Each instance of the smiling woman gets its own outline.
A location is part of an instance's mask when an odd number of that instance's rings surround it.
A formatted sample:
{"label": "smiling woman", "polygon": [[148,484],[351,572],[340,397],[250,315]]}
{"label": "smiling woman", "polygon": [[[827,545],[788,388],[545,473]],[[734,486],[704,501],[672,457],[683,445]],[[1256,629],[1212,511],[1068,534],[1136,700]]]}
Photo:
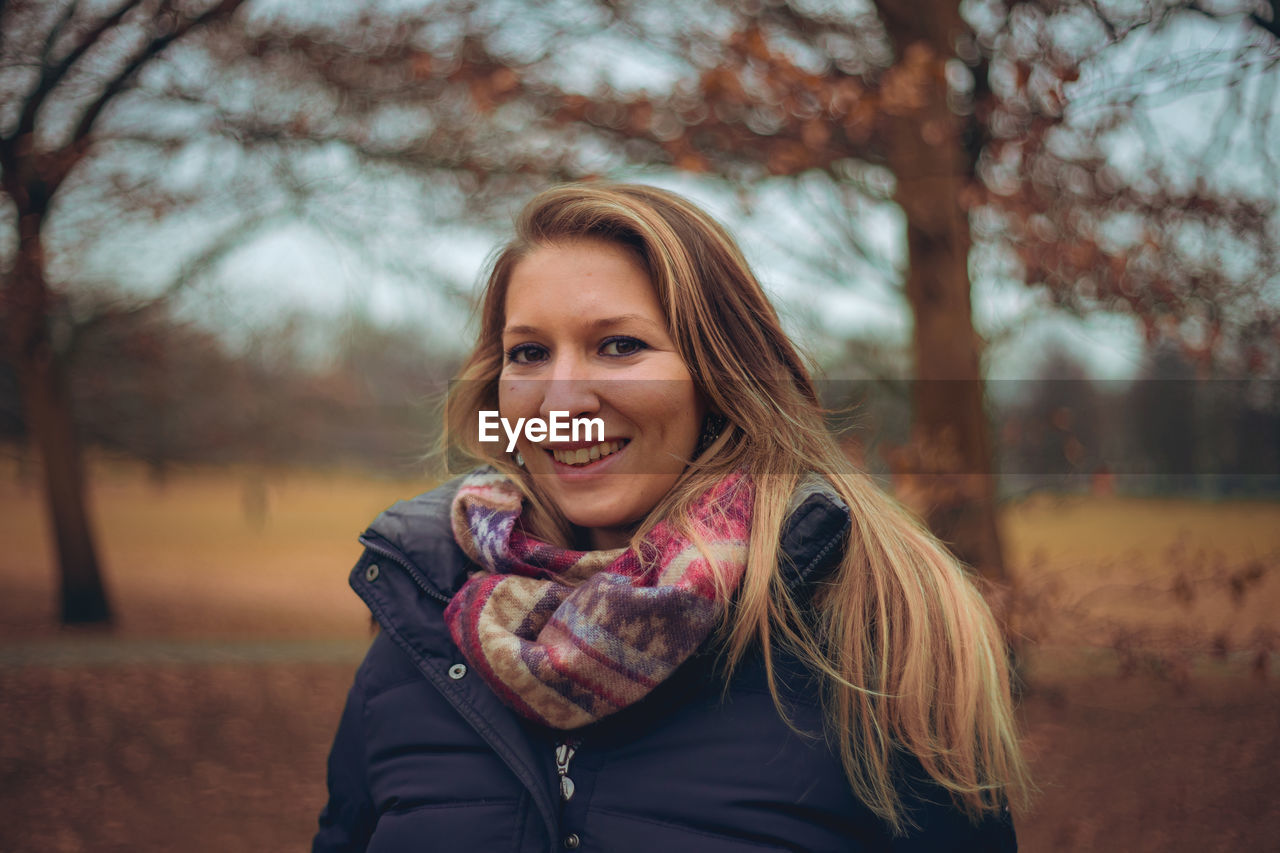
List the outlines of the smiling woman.
{"label": "smiling woman", "polygon": [[[1008,850],[1016,846],[1007,804],[1025,793],[1026,781],[1012,716],[1004,645],[989,611],[963,571],[938,543],[850,464],[826,429],[809,374],[734,242],[719,225],[681,197],[648,187],[586,183],[554,188],[532,199],[517,222],[515,239],[497,256],[483,297],[480,338],[451,393],[446,414],[450,443],[483,465],[426,495],[390,508],[362,536],[366,550],[350,579],[383,628],[358,673],[331,754],[327,803],[315,850],[416,850],[425,840],[446,850]],[[600,434],[566,438],[550,427],[564,418],[601,424]],[[481,413],[496,414],[512,441],[485,440]]]}
{"label": "smiling woman", "polygon": [[[499,380],[499,408],[504,417],[548,417],[552,410],[568,410],[575,418],[601,417],[605,422],[605,440],[594,447],[597,457],[578,463],[579,452],[590,445],[521,441],[517,445],[541,494],[579,531],[582,546],[597,549],[622,547],[636,526],[673,487],[693,458],[706,407],[667,330],[664,314],[644,266],[634,252],[602,240],[577,240],[538,248],[513,269],[507,292],[502,340],[505,357]],[[579,451],[568,465],[567,450]]]}

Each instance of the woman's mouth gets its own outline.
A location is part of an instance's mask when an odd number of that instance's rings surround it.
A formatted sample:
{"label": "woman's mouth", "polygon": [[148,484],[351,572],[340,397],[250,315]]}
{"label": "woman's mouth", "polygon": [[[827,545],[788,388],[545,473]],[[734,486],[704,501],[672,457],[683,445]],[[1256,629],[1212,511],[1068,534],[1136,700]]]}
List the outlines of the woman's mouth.
{"label": "woman's mouth", "polygon": [[558,463],[575,467],[583,467],[618,452],[629,442],[628,438],[602,442],[588,446],[570,449],[566,448],[551,448],[547,450]]}

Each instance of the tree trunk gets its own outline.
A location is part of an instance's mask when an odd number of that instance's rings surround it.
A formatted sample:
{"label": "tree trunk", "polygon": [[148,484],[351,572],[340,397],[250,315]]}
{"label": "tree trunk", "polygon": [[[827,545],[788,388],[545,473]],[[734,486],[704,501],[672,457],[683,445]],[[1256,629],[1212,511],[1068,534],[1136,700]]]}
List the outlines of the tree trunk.
{"label": "tree trunk", "polygon": [[899,7],[900,14],[883,16],[897,48],[905,93],[890,114],[886,159],[897,180],[895,199],[906,215],[909,262],[906,291],[914,317],[913,350],[916,376],[912,394],[914,438],[923,455],[925,473],[936,474],[924,515],[931,529],[984,578],[1001,584],[1008,581],[996,522],[995,479],[981,368],[982,341],[973,327],[968,262],[970,242],[968,217],[962,202],[963,190],[972,178],[972,164],[962,143],[963,117],[955,115],[949,104],[944,62],[953,55],[955,38],[965,27],[954,8],[952,17]]}
{"label": "tree trunk", "polygon": [[110,623],[112,616],[98,561],[86,505],[83,457],[72,414],[69,384],[63,359],[54,346],[50,330],[51,295],[44,279],[39,216],[29,215],[20,218],[20,244],[11,277],[4,288],[12,360],[21,392],[28,438],[39,454],[48,513],[60,569],[60,611],[63,624]]}

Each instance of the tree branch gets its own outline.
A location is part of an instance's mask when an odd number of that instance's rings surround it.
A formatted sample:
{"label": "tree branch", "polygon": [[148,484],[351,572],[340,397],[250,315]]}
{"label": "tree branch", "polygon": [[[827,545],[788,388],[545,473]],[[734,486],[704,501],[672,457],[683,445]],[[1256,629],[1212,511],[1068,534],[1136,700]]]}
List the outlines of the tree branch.
{"label": "tree branch", "polygon": [[1271,15],[1269,21],[1256,12],[1250,15],[1250,20],[1257,26],[1268,32],[1275,38],[1280,39],[1280,0],[1270,0],[1269,5]]}
{"label": "tree branch", "polygon": [[272,220],[282,217],[288,211],[297,211],[296,205],[286,204],[259,211],[247,216],[229,228],[184,262],[169,282],[152,301],[156,303],[173,298],[184,290],[203,273],[210,269],[241,244],[245,238]]}
{"label": "tree branch", "polygon": [[1109,42],[1114,43],[1119,41],[1123,36],[1118,30],[1114,22],[1108,17],[1095,0],[1085,0],[1085,5],[1093,12],[1095,17],[1107,32]]}
{"label": "tree branch", "polygon": [[[129,12],[141,5],[144,0],[126,0],[115,12],[103,19],[81,39],[69,53],[57,64],[42,63],[42,72],[37,86],[26,99],[20,118],[13,132],[5,141],[12,141],[33,131],[37,115],[46,98],[58,85],[75,64],[96,44],[107,31],[118,25]],[[56,25],[46,44],[46,51],[50,50],[57,33],[65,23],[65,19]]]}
{"label": "tree branch", "polygon": [[48,67],[51,63],[53,47],[70,21],[75,15],[79,7],[79,0],[72,0],[64,6],[61,14],[50,29],[41,51],[40,64],[42,69]]}
{"label": "tree branch", "polygon": [[[193,31],[217,19],[232,14],[245,0],[223,0],[200,14],[172,26],[170,30],[155,37],[109,82],[97,99],[93,102],[82,116],[72,137],[73,141],[81,141],[87,137],[103,110],[117,94],[121,92],[144,65],[165,50],[169,45]],[[172,4],[166,1],[162,9]]]}

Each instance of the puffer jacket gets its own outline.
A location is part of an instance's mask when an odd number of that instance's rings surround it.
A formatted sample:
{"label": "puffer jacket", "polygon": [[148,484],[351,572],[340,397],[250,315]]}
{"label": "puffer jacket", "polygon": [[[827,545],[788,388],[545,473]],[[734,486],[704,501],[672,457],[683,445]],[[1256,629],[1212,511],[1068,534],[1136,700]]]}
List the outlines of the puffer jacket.
{"label": "puffer jacket", "polygon": [[[470,565],[450,534],[449,510],[458,480],[412,500],[393,505],[360,538],[366,549],[350,578],[381,627],[355,677],[328,763],[328,794],[312,853],[439,851],[637,851],[671,853],[746,853],[750,851],[1015,851],[1014,829],[1007,814],[975,826],[909,761],[903,760],[901,790],[916,828],[899,838],[852,796],[839,760],[824,739],[815,680],[795,661],[775,659],[791,725],[782,719],[768,690],[761,660],[743,662],[726,687],[710,650],[698,654],[638,704],[583,730],[568,733],[545,729],[511,712],[463,660],[442,619],[445,605],[466,579]],[[835,566],[850,526],[847,508],[815,477],[797,495],[783,535],[786,581],[802,592]]]}

